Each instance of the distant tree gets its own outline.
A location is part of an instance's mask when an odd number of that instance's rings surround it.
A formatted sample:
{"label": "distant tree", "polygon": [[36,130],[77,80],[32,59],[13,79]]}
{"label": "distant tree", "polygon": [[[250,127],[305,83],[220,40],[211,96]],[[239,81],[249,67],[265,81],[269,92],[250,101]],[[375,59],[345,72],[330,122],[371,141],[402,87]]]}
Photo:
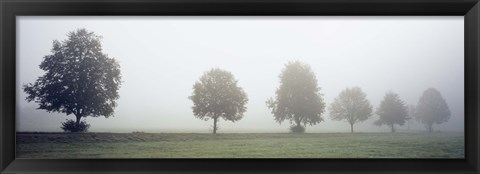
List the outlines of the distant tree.
{"label": "distant tree", "polygon": [[322,96],[319,92],[320,89],[317,84],[317,80],[315,75],[311,69],[310,66],[299,61],[295,61],[293,62],[288,62],[279,77],[280,79],[280,85],[277,89],[275,99],[271,98],[266,101],[267,106],[271,111],[274,116],[274,118],[278,123],[282,123],[285,120],[289,120],[291,124],[296,123],[290,127],[290,131],[297,133],[303,133],[307,124],[312,125],[320,123],[324,119],[320,116],[325,110],[325,105]]}
{"label": "distant tree", "polygon": [[379,126],[385,124],[391,127],[391,132],[395,132],[395,128],[394,125],[396,124],[400,125],[404,125],[408,117],[408,113],[407,108],[404,103],[400,98],[398,94],[391,92],[387,92],[380,104],[380,105],[377,109],[376,114],[380,116],[378,120],[374,122],[374,124]]}
{"label": "distant tree", "polygon": [[407,119],[408,129],[409,131],[413,120],[414,117],[415,119],[415,115],[416,109],[414,105],[409,105],[408,108],[408,115]]}
{"label": "distant tree", "polygon": [[246,94],[241,87],[237,87],[237,80],[235,80],[233,74],[227,71],[217,68],[213,68],[203,74],[197,82],[193,86],[193,94],[188,98],[193,101],[194,106],[192,108],[195,117],[206,121],[210,118],[214,120],[213,129],[213,134],[216,134],[218,128],[217,123],[219,118],[223,118],[225,120],[234,122],[242,119],[243,113],[247,110],[246,106],[248,99]]}
{"label": "distant tree", "polygon": [[372,114],[372,106],[366,98],[366,94],[362,91],[360,87],[354,87],[350,88],[347,88],[340,93],[338,97],[334,99],[334,102],[330,105],[329,109],[330,113],[330,117],[334,120],[345,120],[350,124],[351,128],[351,133],[354,133],[353,126],[355,123],[362,122],[368,119]]}
{"label": "distant tree", "polygon": [[102,52],[100,37],[84,29],[78,29],[67,34],[68,38],[61,42],[55,40],[53,43],[52,54],[45,56],[39,67],[46,72],[43,76],[39,77],[34,84],[29,83],[23,86],[23,89],[27,94],[26,100],[29,102],[34,101],[40,105],[37,109],[42,109],[48,112],[53,112],[66,113],[66,115],[74,114],[76,117],[75,127],[80,128],[80,118],[89,116],[96,117],[102,116],[108,117],[113,115],[116,104],[115,100],[119,98],[118,91],[121,83],[120,66],[114,58],[110,58]]}
{"label": "distant tree", "polygon": [[424,91],[422,96],[420,98],[416,108],[416,119],[420,122],[424,124],[429,132],[433,132],[433,124],[440,124],[448,121],[451,114],[448,106],[446,102],[443,98],[439,91],[433,88],[429,88]]}

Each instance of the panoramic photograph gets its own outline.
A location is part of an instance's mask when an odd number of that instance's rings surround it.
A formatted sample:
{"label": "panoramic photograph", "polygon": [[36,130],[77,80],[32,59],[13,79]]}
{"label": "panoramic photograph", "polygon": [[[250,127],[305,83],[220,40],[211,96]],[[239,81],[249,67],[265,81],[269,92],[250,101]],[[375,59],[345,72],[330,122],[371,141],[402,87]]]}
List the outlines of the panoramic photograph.
{"label": "panoramic photograph", "polygon": [[464,16],[190,16],[151,16],[145,17],[89,16],[16,16],[16,157],[30,159],[118,158],[373,158],[465,159],[464,50]]}

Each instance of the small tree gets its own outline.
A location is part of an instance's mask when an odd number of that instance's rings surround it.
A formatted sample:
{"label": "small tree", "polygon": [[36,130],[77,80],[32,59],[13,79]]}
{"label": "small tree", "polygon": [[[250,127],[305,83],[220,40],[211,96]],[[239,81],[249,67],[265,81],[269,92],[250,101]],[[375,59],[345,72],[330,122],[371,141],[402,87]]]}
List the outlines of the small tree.
{"label": "small tree", "polygon": [[446,102],[443,98],[439,91],[433,88],[429,88],[423,92],[423,94],[420,98],[416,108],[416,119],[420,122],[424,124],[429,132],[433,132],[433,124],[440,124],[448,121],[451,114],[448,106]]}
{"label": "small tree", "polygon": [[44,57],[39,69],[46,71],[44,75],[38,78],[34,84],[23,85],[23,89],[27,94],[26,100],[29,102],[34,101],[40,105],[37,109],[42,109],[48,112],[53,112],[66,113],[66,115],[74,114],[76,117],[76,127],[79,128],[81,124],[80,119],[88,116],[97,117],[101,116],[108,117],[113,115],[116,104],[115,100],[119,98],[118,92],[121,82],[120,67],[114,58],[110,58],[102,52],[100,37],[84,29],[79,29],[68,34],[68,39],[61,42],[55,40],[53,43],[52,54]]}
{"label": "small tree", "polygon": [[239,120],[243,117],[243,113],[247,110],[246,106],[248,99],[246,94],[241,87],[237,87],[237,80],[235,80],[233,74],[227,71],[215,68],[204,73],[200,78],[193,86],[193,94],[188,98],[193,101],[194,106],[192,108],[195,117],[202,119],[206,121],[210,118],[214,120],[213,127],[213,134],[216,134],[218,128],[217,123],[219,118],[223,118],[225,120],[234,122]]}
{"label": "small tree", "polygon": [[277,89],[275,99],[270,98],[270,99],[266,101],[267,107],[270,108],[275,120],[279,123],[281,123],[285,120],[289,120],[291,124],[296,123],[290,129],[291,131],[300,133],[305,131],[306,124],[313,125],[320,123],[324,119],[320,116],[325,110],[325,105],[322,96],[319,92],[320,89],[317,84],[317,80],[309,65],[297,61],[286,63],[285,67],[280,75],[280,87]]}
{"label": "small tree", "polygon": [[379,119],[373,124],[380,126],[384,124],[385,124],[391,127],[391,132],[395,132],[395,128],[394,125],[396,124],[400,125],[404,125],[406,120],[408,119],[408,113],[407,108],[402,100],[400,99],[398,94],[391,92],[387,92],[380,104],[379,108],[377,108],[376,114],[380,116]]}
{"label": "small tree", "polygon": [[372,114],[372,106],[366,98],[366,94],[362,91],[360,87],[355,87],[351,88],[347,88],[340,93],[338,97],[334,99],[334,102],[330,105],[329,109],[330,113],[330,117],[334,120],[345,120],[350,124],[351,128],[351,133],[354,133],[353,126],[355,123],[362,122],[368,119]]}

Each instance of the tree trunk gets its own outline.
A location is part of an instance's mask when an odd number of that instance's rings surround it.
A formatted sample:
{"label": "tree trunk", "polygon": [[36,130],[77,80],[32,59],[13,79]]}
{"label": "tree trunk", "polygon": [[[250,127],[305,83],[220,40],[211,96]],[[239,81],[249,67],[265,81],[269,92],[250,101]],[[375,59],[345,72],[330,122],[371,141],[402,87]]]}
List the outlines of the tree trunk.
{"label": "tree trunk", "polygon": [[82,116],[80,115],[76,115],[76,124],[75,124],[77,131],[79,129],[80,125],[80,120]]}
{"label": "tree trunk", "polygon": [[353,123],[350,123],[351,127],[351,133],[355,132],[353,130]]}
{"label": "tree trunk", "polygon": [[214,117],[214,123],[213,134],[216,134],[217,128],[217,121],[218,117]]}
{"label": "tree trunk", "polygon": [[394,124],[392,124],[391,127],[391,131],[392,133],[395,132]]}

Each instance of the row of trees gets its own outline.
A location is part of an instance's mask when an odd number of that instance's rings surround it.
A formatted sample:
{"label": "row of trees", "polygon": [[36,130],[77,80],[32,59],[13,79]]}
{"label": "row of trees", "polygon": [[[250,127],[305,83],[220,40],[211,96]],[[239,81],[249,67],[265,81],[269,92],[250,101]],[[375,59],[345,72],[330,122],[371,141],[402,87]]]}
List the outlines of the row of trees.
{"label": "row of trees", "polygon": [[[276,122],[281,123],[287,120],[293,125],[290,128],[291,132],[302,133],[307,125],[315,125],[323,121],[322,115],[326,110],[326,105],[317,83],[317,79],[310,66],[299,61],[288,62],[280,75],[280,85],[276,92],[275,98],[271,98],[266,101],[267,106],[271,111]],[[189,98],[194,102],[193,112],[196,117],[207,120],[210,118],[214,119],[213,133],[217,133],[217,121],[220,118],[234,122],[240,120],[246,110],[246,106],[248,99],[242,88],[237,86],[237,81],[230,72],[216,68],[204,73],[200,80],[193,85],[193,94]],[[414,117],[420,122],[424,124],[430,132],[433,130],[433,124],[440,124],[448,121],[450,114],[449,108],[440,93],[435,88],[429,88],[423,93],[416,107],[408,109],[404,101],[400,99],[399,95],[390,91],[386,93],[375,113],[380,118],[373,123],[378,126],[387,125],[391,127],[391,131],[395,133],[395,125],[404,125],[406,121]],[[349,123],[351,128],[352,134],[354,124],[365,121],[373,115],[373,108],[360,87],[345,88],[334,100],[328,108],[331,119],[340,121],[343,120]]]}
{"label": "row of trees", "polygon": [[[67,40],[60,42],[55,40],[53,43],[52,54],[45,56],[39,67],[46,72],[34,82],[23,86],[23,90],[27,95],[26,100],[29,102],[34,101],[40,105],[37,109],[42,109],[48,112],[56,112],[75,115],[76,120],[68,120],[61,125],[63,130],[73,132],[86,132],[90,125],[80,119],[88,116],[97,117],[101,116],[108,117],[113,116],[116,101],[119,97],[118,91],[121,84],[120,66],[116,60],[103,53],[100,41],[101,37],[84,29],[69,32]],[[281,123],[287,120],[292,124],[291,132],[304,132],[307,125],[315,125],[323,121],[322,115],[327,108],[317,83],[317,79],[310,66],[298,61],[287,63],[280,75],[280,86],[276,91],[276,95],[266,101],[267,106],[271,111],[276,122]],[[213,119],[213,134],[218,130],[217,123],[220,118],[234,122],[243,118],[248,100],[247,94],[238,85],[232,73],[218,68],[214,68],[204,73],[193,86],[193,94],[189,98],[195,104],[192,108],[195,117],[205,120]],[[372,116],[372,106],[366,98],[366,94],[358,87],[348,88],[341,92],[328,109],[333,120],[346,120],[351,126],[351,130],[353,133],[353,124],[367,120]],[[439,124],[449,120],[450,112],[446,103],[437,90],[430,88],[424,92],[414,112],[417,119],[426,125],[431,132],[433,124]],[[376,126],[385,124],[391,126],[394,132],[394,124],[403,125],[412,114],[408,114],[404,102],[394,92],[388,92],[375,113],[381,117],[375,122]]]}

